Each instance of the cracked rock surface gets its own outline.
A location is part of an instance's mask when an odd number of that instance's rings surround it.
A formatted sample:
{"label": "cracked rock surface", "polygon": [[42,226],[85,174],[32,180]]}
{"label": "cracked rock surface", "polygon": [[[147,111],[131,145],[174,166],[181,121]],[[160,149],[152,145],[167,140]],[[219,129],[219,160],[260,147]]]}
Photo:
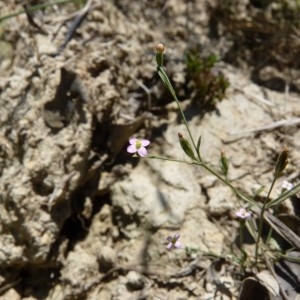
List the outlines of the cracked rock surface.
{"label": "cracked rock surface", "polygon": [[[54,55],[64,41],[72,23],[62,22],[81,8],[75,3],[50,6],[33,13],[34,19],[46,33],[42,33],[31,25],[24,14],[2,21],[0,28],[0,67],[0,299],[42,299],[53,300],[76,299],[212,299],[216,294],[215,280],[202,275],[216,263],[212,257],[224,257],[230,253],[229,244],[233,243],[238,233],[238,223],[231,215],[242,204],[231,190],[206,171],[194,165],[146,158],[135,158],[126,152],[128,140],[132,136],[151,139],[148,153],[190,162],[178,143],[178,133],[188,136],[177,109],[156,73],[154,46],[161,40],[167,45],[166,69],[177,92],[192,133],[196,140],[201,136],[201,153],[203,158],[219,171],[220,151],[224,151],[230,162],[229,178],[238,188],[251,195],[262,186],[268,186],[272,180],[274,164],[278,154],[285,145],[290,149],[290,161],[284,178],[279,178],[272,195],[279,194],[283,180],[298,181],[300,158],[298,149],[300,145],[298,94],[269,89],[255,84],[244,70],[221,60],[217,65],[231,82],[225,98],[217,104],[215,110],[205,113],[197,105],[193,106],[187,92],[187,77],[184,56],[187,50],[199,43],[208,51],[221,51],[221,41],[210,40],[209,33],[211,6],[216,5],[215,1],[107,1],[93,0],[89,12],[63,51]],[[183,248],[173,252],[166,249],[166,237],[180,234],[181,245],[198,248],[201,252],[187,256]],[[226,282],[232,298],[238,298],[238,288],[228,269],[220,269],[217,280]],[[281,120],[295,120],[278,126],[267,126]],[[6,8],[2,2],[0,8],[14,10],[14,5],[10,1]]]}

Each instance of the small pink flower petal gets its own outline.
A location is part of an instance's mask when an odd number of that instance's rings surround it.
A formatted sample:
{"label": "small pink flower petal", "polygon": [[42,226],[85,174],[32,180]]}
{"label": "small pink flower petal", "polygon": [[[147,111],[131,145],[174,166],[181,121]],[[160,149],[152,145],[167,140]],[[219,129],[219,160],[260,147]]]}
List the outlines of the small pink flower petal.
{"label": "small pink flower petal", "polygon": [[236,211],[235,215],[240,218],[245,219],[249,218],[252,214],[251,212],[246,211],[246,209],[245,208],[241,208],[237,211]]}
{"label": "small pink flower petal", "polygon": [[151,143],[150,142],[149,140],[141,140],[141,142],[142,146],[146,147],[147,146]]}
{"label": "small pink flower petal", "polygon": [[132,153],[133,153],[137,152],[136,146],[135,145],[131,145],[127,147],[127,152]]}
{"label": "small pink flower petal", "polygon": [[173,246],[174,245],[170,242],[167,246],[166,248],[169,250],[171,250]]}
{"label": "small pink flower petal", "polygon": [[147,156],[147,152],[146,148],[142,147],[141,148],[137,150],[138,154],[142,157]]}
{"label": "small pink flower petal", "polygon": [[137,138],[132,138],[128,140],[130,141],[129,142],[131,145],[135,145],[137,140]]}
{"label": "small pink flower petal", "polygon": [[175,248],[181,248],[181,243],[178,241],[176,241],[174,245]]}
{"label": "small pink flower petal", "polygon": [[169,250],[181,248],[182,246],[180,242],[179,240],[178,242],[178,240],[180,236],[179,234],[175,234],[173,237],[169,236],[168,236],[166,240],[167,240],[168,243],[166,248]]}

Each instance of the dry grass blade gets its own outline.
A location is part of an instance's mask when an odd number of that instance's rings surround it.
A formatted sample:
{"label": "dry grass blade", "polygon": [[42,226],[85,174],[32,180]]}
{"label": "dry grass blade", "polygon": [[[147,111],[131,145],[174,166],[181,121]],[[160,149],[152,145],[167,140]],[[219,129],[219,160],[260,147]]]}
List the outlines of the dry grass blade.
{"label": "dry grass blade", "polygon": [[300,123],[300,118],[294,118],[296,119],[283,120],[277,121],[267,125],[256,128],[243,131],[236,132],[232,132],[229,134],[234,135],[241,135],[259,132],[271,130],[281,127],[283,127],[297,125]]}
{"label": "dry grass blade", "polygon": [[264,217],[265,219],[272,228],[280,235],[284,238],[295,247],[298,249],[300,249],[300,237],[296,234],[287,226],[277,218],[270,213],[266,211]]}
{"label": "dry grass blade", "polygon": [[[75,1],[73,0],[57,0],[51,3],[40,4],[28,7],[28,9],[27,11],[31,13],[35,11],[40,10],[47,7],[60,4],[64,4]],[[9,14],[0,16],[0,22],[17,16],[21,14],[26,13],[25,9],[21,9],[20,11],[8,13]]]}

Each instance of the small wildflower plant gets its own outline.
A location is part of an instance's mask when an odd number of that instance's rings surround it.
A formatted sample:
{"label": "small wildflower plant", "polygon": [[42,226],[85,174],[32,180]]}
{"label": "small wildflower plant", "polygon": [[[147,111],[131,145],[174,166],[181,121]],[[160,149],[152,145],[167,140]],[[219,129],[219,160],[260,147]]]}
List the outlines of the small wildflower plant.
{"label": "small wildflower plant", "polygon": [[172,236],[168,236],[166,240],[167,240],[167,244],[166,248],[169,250],[176,249],[178,249],[182,248],[181,242],[179,240],[180,236],[179,234],[175,234],[172,238]]}
{"label": "small wildflower plant", "polygon": [[251,217],[252,213],[251,211],[247,211],[245,208],[241,208],[235,212],[236,217],[237,217],[241,219],[246,219],[250,217]]}
{"label": "small wildflower plant", "polygon": [[[266,196],[262,202],[258,201],[255,195],[248,195],[234,186],[227,177],[230,164],[224,151],[221,151],[219,163],[220,170],[217,170],[212,167],[202,158],[200,146],[201,146],[201,135],[196,141],[192,135],[185,116],[181,107],[175,91],[163,67],[163,57],[165,49],[164,44],[157,44],[156,51],[157,73],[172,96],[177,105],[179,113],[186,128],[187,134],[186,138],[182,133],[178,133],[179,144],[191,162],[172,158],[153,155],[148,155],[146,147],[151,141],[134,138],[129,139],[130,144],[126,150],[130,153],[134,153],[141,157],[146,157],[150,159],[157,159],[182,163],[186,163],[195,165],[207,171],[232,190],[241,203],[241,208],[235,211],[235,217],[240,221],[239,234],[240,238],[239,245],[239,253],[232,255],[234,262],[239,264],[241,269],[241,274],[245,274],[244,269],[245,266],[250,267],[250,272],[257,272],[261,266],[266,267],[274,257],[283,257],[288,260],[295,261],[295,259],[279,251],[275,254],[268,250],[268,240],[272,237],[273,228],[283,236],[285,236],[281,228],[271,223],[269,233],[267,238],[262,238],[263,234],[263,226],[265,222],[267,211],[271,208],[275,211],[278,206],[293,195],[297,194],[300,190],[300,184],[293,185],[288,182],[283,182],[282,187],[282,192],[277,198],[271,199],[271,193],[277,180],[283,173],[288,163],[289,150],[285,148],[281,151],[274,167],[274,175]],[[202,251],[197,248],[186,246],[184,248],[179,240],[181,234],[177,233],[173,236],[166,237],[166,250],[184,249],[187,255]],[[243,235],[245,227],[255,242],[254,253],[247,253],[244,249]],[[213,257],[219,257],[212,253],[206,253]],[[277,224],[280,224],[280,220],[276,219]]]}
{"label": "small wildflower plant", "polygon": [[130,153],[136,153],[140,156],[143,157],[147,156],[147,150],[145,147],[149,145],[151,141],[144,139],[131,138],[129,141],[130,145],[127,148],[127,152]]}

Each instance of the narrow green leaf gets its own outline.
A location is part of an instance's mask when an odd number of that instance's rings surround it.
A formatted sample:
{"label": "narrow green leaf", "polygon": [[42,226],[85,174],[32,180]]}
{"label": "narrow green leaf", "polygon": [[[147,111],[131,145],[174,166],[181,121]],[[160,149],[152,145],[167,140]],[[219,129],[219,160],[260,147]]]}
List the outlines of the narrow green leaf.
{"label": "narrow green leaf", "polygon": [[265,186],[262,186],[256,190],[253,196],[253,198],[257,197],[265,188]]}
{"label": "narrow green leaf", "polygon": [[199,155],[201,143],[201,138],[203,137],[199,136],[196,147],[197,154],[198,153]]}
{"label": "narrow green leaf", "polygon": [[269,202],[266,206],[266,208],[269,208],[273,206],[281,204],[284,201],[294,195],[300,192],[300,183],[296,185],[292,188],[292,189],[285,192],[275,199]]}
{"label": "narrow green leaf", "polygon": [[164,68],[158,67],[157,70],[160,77],[174,98],[176,98],[176,94],[167,75],[163,69]]}

